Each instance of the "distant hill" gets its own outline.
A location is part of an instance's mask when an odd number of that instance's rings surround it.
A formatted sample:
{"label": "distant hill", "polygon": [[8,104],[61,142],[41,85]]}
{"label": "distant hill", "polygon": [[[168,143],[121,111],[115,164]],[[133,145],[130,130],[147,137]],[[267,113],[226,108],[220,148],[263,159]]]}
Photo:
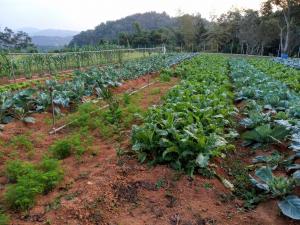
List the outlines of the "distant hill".
{"label": "distant hill", "polygon": [[39,50],[40,49],[45,50],[51,49],[49,50],[58,49],[69,44],[73,37],[75,35],[79,33],[78,31],[67,30],[57,29],[39,29],[32,27],[24,27],[19,29],[17,29],[26,32],[32,39],[33,44],[37,46]]}
{"label": "distant hill", "polygon": [[29,35],[31,35],[35,33],[40,31],[40,29],[32,27],[23,27],[16,30],[18,31],[22,31],[28,34]]}
{"label": "distant hill", "polygon": [[134,32],[134,28],[133,23],[138,22],[143,29],[148,30],[153,30],[158,29],[164,27],[172,27],[176,26],[176,19],[172,18],[165,13],[148,12],[141,14],[142,13],[132,15],[115,21],[109,21],[105,23],[101,23],[101,24],[97,26],[92,30],[83,31],[73,37],[73,39],[70,44],[79,46],[91,44],[97,44],[101,40],[112,40],[116,39],[121,32],[131,33]]}
{"label": "distant hill", "polygon": [[52,36],[32,36],[32,42],[37,46],[48,46],[59,47],[63,46],[68,45],[70,41],[71,41],[73,37],[71,36],[64,37]]}
{"label": "distant hill", "polygon": [[17,29],[23,31],[29,34],[31,37],[36,36],[43,36],[60,37],[66,37],[73,36],[79,33],[78,31],[69,30],[57,29],[39,29],[31,27],[24,27],[19,29]]}
{"label": "distant hill", "polygon": [[51,29],[44,29],[46,30],[41,30],[32,34],[32,36],[42,36],[59,37],[68,37],[72,36],[71,37],[79,33],[80,32],[68,30]]}

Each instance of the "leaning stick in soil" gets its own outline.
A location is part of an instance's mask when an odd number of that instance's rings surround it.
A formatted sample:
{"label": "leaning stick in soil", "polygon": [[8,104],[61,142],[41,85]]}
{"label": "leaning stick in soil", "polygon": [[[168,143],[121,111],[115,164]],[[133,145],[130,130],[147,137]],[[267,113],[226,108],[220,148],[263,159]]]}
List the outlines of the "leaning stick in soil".
{"label": "leaning stick in soil", "polygon": [[[54,134],[59,131],[70,125],[78,120],[79,119],[74,119],[76,120],[71,121],[68,123],[58,128],[52,129],[49,133],[50,135]],[[147,84],[136,90],[131,92],[129,95],[130,96],[149,86],[153,85],[153,84],[157,82],[153,82],[148,84]],[[108,103],[107,105],[101,107],[89,113],[90,114],[92,114],[101,110],[105,109],[109,107]]]}
{"label": "leaning stick in soil", "polygon": [[52,129],[55,130],[55,108],[53,96],[53,88],[49,88],[49,90],[51,98],[52,112]]}

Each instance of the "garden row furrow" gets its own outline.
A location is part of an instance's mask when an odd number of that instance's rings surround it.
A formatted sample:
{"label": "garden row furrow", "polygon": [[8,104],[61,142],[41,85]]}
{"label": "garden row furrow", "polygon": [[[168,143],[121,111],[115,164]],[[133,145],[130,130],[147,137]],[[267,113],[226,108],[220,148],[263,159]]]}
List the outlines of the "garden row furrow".
{"label": "garden row furrow", "polygon": [[185,170],[191,177],[195,171],[204,172],[209,170],[208,166],[210,157],[221,155],[222,151],[234,146],[228,144],[228,140],[237,133],[232,130],[228,129],[231,125],[232,121],[232,114],[234,113],[233,96],[230,90],[231,86],[228,76],[229,73],[227,59],[220,56],[214,56],[202,55],[177,67],[173,74],[179,76],[183,79],[180,84],[176,86],[165,96],[163,104],[149,109],[144,119],[144,124],[139,126],[134,126],[132,130],[132,137],[133,149],[137,154],[141,162],[149,161],[153,164],[160,163],[168,164],[178,170]]}
{"label": "garden row furrow", "polygon": [[283,64],[278,63],[269,59],[253,58],[249,58],[248,61],[258,69],[265,73],[265,74],[270,76],[285,83],[290,88],[300,93],[300,70],[294,69],[296,68],[289,67]]}
{"label": "garden row furrow", "polygon": [[290,67],[300,70],[300,62],[299,58],[290,58],[286,59],[280,58],[279,57],[272,60],[278,63],[280,63],[289,67]]}
{"label": "garden row furrow", "polygon": [[125,80],[134,79],[144,74],[150,73],[173,65],[194,56],[194,54],[169,54],[165,55],[159,55],[125,63],[121,66],[109,66],[101,68],[96,68],[83,72],[77,71],[72,79],[62,83],[56,80],[47,80],[44,84],[34,88],[30,88],[15,92],[8,91],[0,94],[0,123],[8,123],[13,119],[17,119],[29,123],[33,123],[34,119],[29,115],[35,112],[40,112],[45,111],[53,104],[55,109],[54,110],[56,114],[60,114],[60,108],[69,108],[70,106],[79,104],[84,96],[90,96],[94,95],[101,96],[107,87],[112,87],[121,85],[121,82]]}
{"label": "garden row furrow", "polygon": [[[242,101],[245,103],[240,112],[244,118],[239,121],[241,126],[248,130],[241,135],[244,141],[243,145],[251,147],[256,149],[260,148],[264,149],[267,144],[274,144],[276,150],[265,155],[258,156],[253,159],[253,164],[259,164],[258,168],[255,172],[255,177],[251,177],[251,181],[255,187],[261,191],[260,194],[261,199],[272,198],[279,198],[278,205],[284,215],[294,219],[300,219],[300,198],[295,195],[295,191],[299,188],[300,180],[300,165],[295,162],[300,156],[300,141],[299,137],[300,123],[299,104],[300,96],[290,90],[284,83],[269,76],[257,69],[252,65],[248,64],[246,60],[236,59],[230,60],[231,72],[231,76],[233,80],[236,91],[236,102]],[[283,151],[277,151],[281,148],[290,143],[290,136],[293,144],[290,144],[290,148]],[[279,171],[286,174],[281,176],[275,175],[274,171]]]}

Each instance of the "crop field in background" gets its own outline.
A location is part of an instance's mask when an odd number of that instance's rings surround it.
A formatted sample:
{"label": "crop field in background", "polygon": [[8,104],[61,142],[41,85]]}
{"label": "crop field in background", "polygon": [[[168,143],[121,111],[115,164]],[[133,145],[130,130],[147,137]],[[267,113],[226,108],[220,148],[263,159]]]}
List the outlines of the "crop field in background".
{"label": "crop field in background", "polygon": [[[193,53],[173,53],[163,54],[156,52],[136,52],[121,56],[117,53],[112,57],[100,55],[81,56],[80,64],[75,58],[63,59],[57,63],[53,61],[47,71],[47,66],[38,62],[27,71],[20,62],[28,60],[21,56],[16,57],[15,75],[36,74],[55,71],[89,67],[85,70],[78,70],[41,81],[28,81],[12,86],[2,86],[0,94],[0,171],[0,224],[172,224],[176,225],[199,224],[298,224],[300,219],[300,74],[297,61],[284,61],[272,58],[242,57],[236,55]],[[4,76],[13,72],[1,71]]]}
{"label": "crop field in background", "polygon": [[55,53],[22,53],[0,54],[0,78],[4,78],[15,79],[19,77],[25,77],[29,79],[33,76],[39,76],[52,75],[62,71],[77,69],[94,66],[121,63],[125,61],[144,57],[162,52],[162,48],[155,48],[151,49],[118,49],[112,50],[90,51]]}

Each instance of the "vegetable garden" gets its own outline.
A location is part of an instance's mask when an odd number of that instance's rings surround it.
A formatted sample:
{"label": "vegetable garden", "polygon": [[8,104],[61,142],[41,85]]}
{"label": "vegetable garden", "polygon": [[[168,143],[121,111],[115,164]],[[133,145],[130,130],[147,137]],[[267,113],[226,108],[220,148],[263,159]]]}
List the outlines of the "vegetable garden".
{"label": "vegetable garden", "polygon": [[[237,224],[298,224],[300,219],[300,116],[300,71],[277,60],[212,54],[176,53],[170,54],[156,54],[97,67],[75,71],[64,78],[54,76],[50,79],[13,88],[3,86],[0,95],[1,142],[0,153],[1,164],[0,191],[0,224],[146,224]],[[85,58],[85,66],[100,65],[88,62],[92,59]],[[95,58],[96,63],[102,61]]]}
{"label": "vegetable garden", "polygon": [[120,49],[110,50],[88,51],[69,52],[59,53],[12,53],[8,54],[2,53],[0,55],[0,77],[3,78],[7,77],[11,79],[15,79],[20,76],[24,76],[29,79],[34,75],[38,75],[40,77],[47,75],[54,75],[60,72],[73,69],[77,69],[95,66],[121,63],[129,60],[148,56],[148,55],[162,52],[162,48],[148,48],[146,49]]}

